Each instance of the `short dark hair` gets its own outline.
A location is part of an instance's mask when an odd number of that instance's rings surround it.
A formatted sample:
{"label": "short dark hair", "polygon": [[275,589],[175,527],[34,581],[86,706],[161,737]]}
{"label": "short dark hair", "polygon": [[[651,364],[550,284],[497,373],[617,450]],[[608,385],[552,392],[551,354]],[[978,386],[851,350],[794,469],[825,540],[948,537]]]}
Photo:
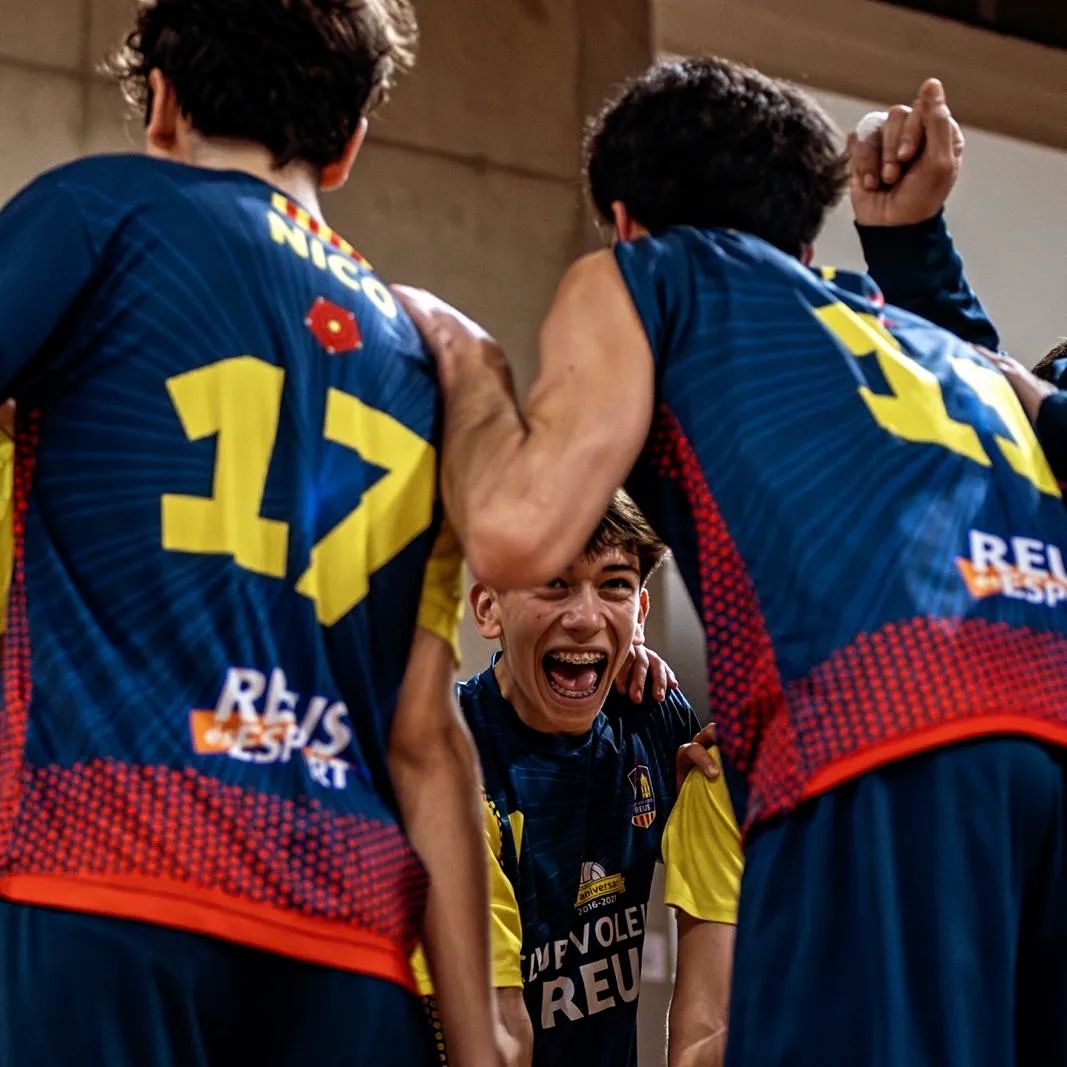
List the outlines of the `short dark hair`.
{"label": "short dark hair", "polygon": [[819,105],[799,88],[721,58],[662,60],[628,83],[589,125],[586,140],[586,165],[589,193],[599,215],[610,224],[613,202],[621,201],[634,219],[653,232],[675,225],[733,228],[759,237],[797,257],[819,232],[826,213],[840,198],[847,184],[847,160],[837,128]]}
{"label": "short dark hair", "polygon": [[173,84],[181,111],[202,135],[249,140],[268,147],[278,168],[297,159],[321,168],[340,159],[363,114],[383,102],[398,75],[413,66],[418,27],[410,0],[141,0],[135,28],[104,66],[120,83],[128,100],[147,115],[151,105],[147,77],[156,68]]}
{"label": "short dark hair", "polygon": [[668,548],[654,531],[629,495],[621,489],[615,492],[605,514],[587,543],[583,554],[587,559],[615,547],[638,558],[641,585],[643,586],[651,575],[667,556]]}
{"label": "short dark hair", "polygon": [[1058,343],[1032,368],[1032,372],[1038,377],[1058,385],[1060,384],[1055,365],[1059,360],[1067,360],[1067,339],[1063,339]]}

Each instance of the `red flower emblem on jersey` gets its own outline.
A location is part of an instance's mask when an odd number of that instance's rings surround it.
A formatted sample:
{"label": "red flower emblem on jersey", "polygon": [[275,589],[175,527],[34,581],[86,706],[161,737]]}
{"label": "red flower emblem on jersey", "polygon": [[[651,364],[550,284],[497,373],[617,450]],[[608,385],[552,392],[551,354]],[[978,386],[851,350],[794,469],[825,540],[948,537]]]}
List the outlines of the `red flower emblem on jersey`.
{"label": "red flower emblem on jersey", "polygon": [[329,300],[319,297],[305,319],[305,323],[312,334],[330,355],[341,354],[362,347],[362,337],[354,314]]}

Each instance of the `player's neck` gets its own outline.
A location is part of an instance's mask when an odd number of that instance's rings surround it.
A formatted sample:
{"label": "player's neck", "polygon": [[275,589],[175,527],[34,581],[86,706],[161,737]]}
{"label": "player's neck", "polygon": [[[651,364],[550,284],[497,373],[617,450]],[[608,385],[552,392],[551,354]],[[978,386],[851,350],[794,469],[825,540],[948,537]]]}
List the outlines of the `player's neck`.
{"label": "player's neck", "polygon": [[281,168],[275,167],[271,153],[263,146],[241,141],[199,137],[189,146],[188,161],[191,165],[209,169],[242,171],[274,187],[301,205],[320,221],[324,221],[319,202],[319,181],[317,171],[309,164],[297,160]]}

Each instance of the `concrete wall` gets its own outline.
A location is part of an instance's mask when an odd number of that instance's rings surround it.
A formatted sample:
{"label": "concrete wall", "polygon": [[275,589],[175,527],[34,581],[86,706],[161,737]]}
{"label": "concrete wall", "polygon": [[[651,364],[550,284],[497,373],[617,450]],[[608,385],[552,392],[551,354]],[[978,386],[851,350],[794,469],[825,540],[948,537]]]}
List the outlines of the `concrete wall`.
{"label": "concrete wall", "polygon": [[854,97],[901,100],[927,76],[938,75],[957,97],[960,117],[969,125],[1060,148],[1067,147],[1067,52],[874,0],[655,0],[657,46],[663,51],[689,54],[706,53],[729,56],[772,74]]}

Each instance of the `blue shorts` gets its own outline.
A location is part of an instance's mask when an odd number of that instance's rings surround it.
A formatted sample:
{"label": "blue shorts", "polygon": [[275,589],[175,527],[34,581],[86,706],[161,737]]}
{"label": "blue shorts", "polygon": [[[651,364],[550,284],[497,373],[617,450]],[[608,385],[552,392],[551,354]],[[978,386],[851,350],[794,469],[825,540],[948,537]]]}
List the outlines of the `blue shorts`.
{"label": "blue shorts", "polygon": [[333,970],[192,933],[130,921],[0,902],[0,1065],[7,1067],[256,1067],[429,1067],[437,1063],[431,1033],[419,999],[391,982],[344,971]]}
{"label": "blue shorts", "polygon": [[1067,752],[1031,740],[998,737],[956,745],[884,767],[815,799],[755,833],[748,847],[741,895],[727,1066],[735,1067],[1062,1067],[1067,1055]]}

